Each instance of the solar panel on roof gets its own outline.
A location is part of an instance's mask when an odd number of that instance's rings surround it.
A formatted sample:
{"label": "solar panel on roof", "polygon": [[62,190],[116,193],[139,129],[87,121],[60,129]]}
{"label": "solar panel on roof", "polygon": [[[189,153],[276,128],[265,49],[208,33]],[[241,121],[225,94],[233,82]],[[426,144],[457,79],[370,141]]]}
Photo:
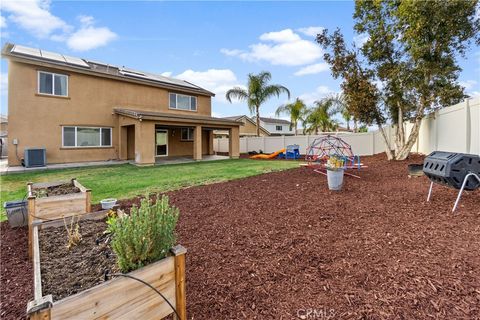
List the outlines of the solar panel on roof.
{"label": "solar panel on roof", "polygon": [[68,64],[70,64],[85,67],[90,67],[85,61],[79,58],[67,56],[63,56],[65,60]]}
{"label": "solar panel on roof", "polygon": [[64,59],[63,55],[57,53],[44,50],[41,50],[41,55],[43,58],[59,62],[65,63],[65,59]]}
{"label": "solar panel on roof", "polygon": [[26,47],[19,45],[15,45],[11,50],[11,52],[23,54],[41,58],[41,54],[39,49]]}

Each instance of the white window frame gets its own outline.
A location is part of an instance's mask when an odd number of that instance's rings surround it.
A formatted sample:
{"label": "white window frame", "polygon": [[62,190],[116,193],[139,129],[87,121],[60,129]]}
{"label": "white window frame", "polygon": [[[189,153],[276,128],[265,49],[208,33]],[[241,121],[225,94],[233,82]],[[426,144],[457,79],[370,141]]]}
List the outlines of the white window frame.
{"label": "white window frame", "polygon": [[[181,128],[180,131],[180,141],[186,142],[190,142],[194,141],[194,129],[192,128]],[[183,139],[183,133],[182,135],[183,130],[187,130],[187,139]],[[192,132],[191,137],[189,137],[189,132]]]}
{"label": "white window frame", "polygon": [[[45,71],[38,71],[37,76],[37,93],[40,95],[56,96],[61,97],[68,97],[69,91],[69,76],[65,74],[56,73]],[[48,74],[52,75],[52,93],[44,93],[40,92],[40,74],[44,73],[42,74]],[[55,75],[60,76],[64,76],[66,79],[66,93],[65,95],[55,94]]]}
{"label": "white window frame", "polygon": [[[113,128],[111,127],[104,127],[82,126],[74,126],[64,125],[66,126],[62,126],[62,148],[70,148],[74,149],[75,148],[109,148],[113,146],[113,140],[112,142],[113,132]],[[99,133],[100,137],[100,145],[98,146],[78,146],[77,143],[77,130],[78,128],[99,129],[100,129]],[[64,141],[64,128],[75,128],[75,146],[65,146]],[[102,130],[105,129],[110,129],[110,145],[102,145]]]}
{"label": "white window frame", "polygon": [[[169,109],[175,110],[188,111],[193,112],[197,112],[198,108],[198,100],[196,96],[189,95],[176,93],[174,92],[169,92],[169,102],[168,100],[169,105]],[[178,98],[179,94],[181,96],[188,97],[190,102],[190,108],[188,109],[181,109],[177,107],[178,105]],[[172,94],[176,95],[175,96],[175,108],[171,107],[170,99]],[[195,109],[192,109],[191,97],[195,99]]]}

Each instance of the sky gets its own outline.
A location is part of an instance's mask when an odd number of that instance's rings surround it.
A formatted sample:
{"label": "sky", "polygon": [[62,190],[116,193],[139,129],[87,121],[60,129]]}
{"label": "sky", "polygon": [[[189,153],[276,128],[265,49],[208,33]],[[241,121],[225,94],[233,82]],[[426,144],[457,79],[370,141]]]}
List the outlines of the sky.
{"label": "sky", "polygon": [[[170,2],[90,1],[2,0],[0,10],[1,47],[8,42],[39,48],[64,54],[179,78],[192,82],[216,93],[216,97],[212,100],[212,116],[224,116],[250,114],[248,108],[244,102],[227,103],[224,92],[235,86],[244,86],[248,74],[266,70],[272,73],[272,83],[283,85],[290,89],[292,100],[300,96],[308,105],[330,93],[339,91],[340,80],[333,79],[328,66],[322,59],[323,51],[315,41],[315,35],[324,28],[331,30],[340,28],[349,43],[361,44],[365,37],[354,33],[352,16],[354,7],[353,2],[341,1],[295,2]],[[469,95],[480,95],[480,48],[472,46],[468,52],[466,58],[459,57],[458,61],[463,70],[459,79]],[[7,62],[2,58],[1,67],[1,114],[7,114]],[[274,116],[278,106],[287,102],[287,95],[268,101],[261,109],[261,116]]]}

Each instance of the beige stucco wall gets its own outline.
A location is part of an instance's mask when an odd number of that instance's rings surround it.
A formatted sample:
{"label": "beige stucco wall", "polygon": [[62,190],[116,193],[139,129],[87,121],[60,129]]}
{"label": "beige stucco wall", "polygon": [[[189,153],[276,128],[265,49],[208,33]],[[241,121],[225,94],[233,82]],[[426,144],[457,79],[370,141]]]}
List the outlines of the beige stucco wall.
{"label": "beige stucco wall", "polygon": [[[12,142],[13,139],[18,139],[18,158],[23,158],[23,148],[28,147],[46,147],[48,163],[57,163],[105,160],[119,158],[119,149],[118,141],[121,136],[116,117],[111,110],[116,107],[181,114],[211,116],[211,96],[197,96],[197,112],[174,110],[168,108],[169,90],[154,87],[70,72],[35,66],[17,62],[9,61],[8,73],[9,89],[8,101],[9,109],[9,143],[12,147],[9,153],[9,165],[19,165]],[[63,125],[113,127],[112,136],[112,148],[62,148],[62,129]],[[52,71],[69,75],[68,98],[44,96],[37,94],[37,70]],[[144,148],[149,148],[147,140],[138,140],[140,136],[147,139],[154,139],[154,134],[146,138],[146,132],[151,129],[148,124],[139,128],[135,127],[135,143],[145,144]],[[151,150],[146,153],[142,162],[151,160]]]}

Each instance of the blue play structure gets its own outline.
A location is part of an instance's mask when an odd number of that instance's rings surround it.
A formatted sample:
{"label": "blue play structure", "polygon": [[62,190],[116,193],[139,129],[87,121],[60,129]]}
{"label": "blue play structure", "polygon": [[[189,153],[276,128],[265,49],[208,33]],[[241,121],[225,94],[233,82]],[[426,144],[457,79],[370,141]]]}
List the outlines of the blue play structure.
{"label": "blue play structure", "polygon": [[295,160],[300,158],[300,156],[299,145],[295,145],[288,145],[286,148],[286,150],[284,154],[283,152],[278,155],[278,158],[283,158],[287,160],[290,159]]}

